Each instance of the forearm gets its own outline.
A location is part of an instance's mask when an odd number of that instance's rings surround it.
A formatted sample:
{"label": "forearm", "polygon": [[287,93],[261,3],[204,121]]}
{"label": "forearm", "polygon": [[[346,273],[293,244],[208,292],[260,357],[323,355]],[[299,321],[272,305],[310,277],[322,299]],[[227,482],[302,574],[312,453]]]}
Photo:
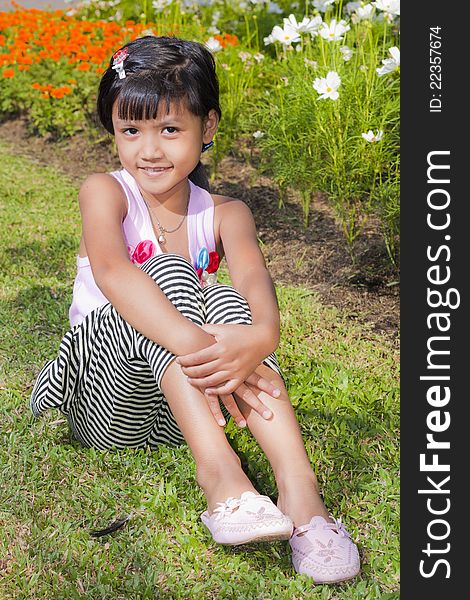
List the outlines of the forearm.
{"label": "forearm", "polygon": [[200,350],[214,344],[214,338],[205,332],[197,325],[180,313],[149,275],[130,263],[119,265],[95,276],[96,281],[102,292],[125,320],[144,336],[166,348],[175,355],[179,356]]}
{"label": "forearm", "polygon": [[280,320],[278,304],[274,285],[266,268],[253,268],[247,270],[238,284],[237,289],[247,300],[251,310],[252,316],[252,322],[260,331],[269,354],[275,350],[279,344],[280,324]]}

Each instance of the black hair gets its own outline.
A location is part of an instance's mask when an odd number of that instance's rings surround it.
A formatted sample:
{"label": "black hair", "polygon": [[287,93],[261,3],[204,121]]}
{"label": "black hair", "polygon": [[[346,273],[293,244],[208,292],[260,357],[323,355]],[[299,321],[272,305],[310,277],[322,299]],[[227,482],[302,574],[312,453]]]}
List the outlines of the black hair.
{"label": "black hair", "polygon": [[[125,77],[121,79],[113,67],[113,57],[101,79],[97,99],[97,109],[99,120],[107,131],[114,135],[112,116],[113,105],[118,99],[118,117],[124,120],[156,119],[161,101],[165,102],[167,113],[170,108],[170,103],[185,107],[196,116],[206,117],[212,108],[216,111],[220,120],[221,112],[219,101],[219,85],[216,73],[215,61],[210,51],[200,43],[173,37],[144,36],[125,45],[121,49],[127,49],[128,54],[123,63]],[[197,185],[209,190],[209,182],[200,161],[189,177]]]}

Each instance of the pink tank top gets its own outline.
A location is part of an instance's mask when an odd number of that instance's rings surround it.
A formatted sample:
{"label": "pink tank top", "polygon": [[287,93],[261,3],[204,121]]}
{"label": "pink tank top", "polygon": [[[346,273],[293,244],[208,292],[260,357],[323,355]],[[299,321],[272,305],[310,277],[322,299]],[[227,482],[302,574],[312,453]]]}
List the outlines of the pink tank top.
{"label": "pink tank top", "polygon": [[[123,188],[127,199],[128,207],[127,214],[122,224],[124,237],[127,245],[131,262],[140,263],[154,255],[163,253],[157,240],[147,208],[135,180],[125,169],[109,173],[119,181]],[[209,253],[216,250],[214,231],[214,205],[212,197],[208,192],[189,181],[190,187],[190,196],[188,209],[187,226],[188,244],[191,262],[195,268],[198,255],[202,248],[206,248]],[[88,257],[77,256],[77,273],[73,288],[73,298],[69,313],[70,322],[72,327],[82,322],[86,315],[109,301],[102,293],[95,282]]]}

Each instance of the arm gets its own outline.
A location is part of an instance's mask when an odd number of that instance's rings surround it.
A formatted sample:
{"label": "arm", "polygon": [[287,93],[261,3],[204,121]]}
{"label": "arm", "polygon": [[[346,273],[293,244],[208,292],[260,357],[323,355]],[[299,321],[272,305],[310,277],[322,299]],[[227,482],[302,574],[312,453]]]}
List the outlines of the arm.
{"label": "arm", "polygon": [[233,285],[247,299],[252,315],[252,323],[261,344],[265,344],[265,357],[276,349],[279,343],[279,335],[280,325],[279,310],[274,286],[257,241],[257,232],[252,214],[248,206],[240,201],[232,201],[226,205],[226,216],[221,220],[220,230],[228,266]]}
{"label": "arm", "polygon": [[232,393],[240,383],[252,374],[265,357],[269,355],[277,346],[279,341],[279,312],[273,284],[266,267],[263,256],[258,246],[255,226],[251,211],[243,202],[228,199],[223,206],[223,214],[221,218],[220,231],[230,273],[234,286],[248,301],[252,314],[252,325],[205,325],[204,330],[214,335],[217,343],[209,348],[193,354],[179,358],[179,362],[185,367],[183,371],[189,376],[191,384],[206,388],[207,392],[222,394]]}
{"label": "arm", "polygon": [[214,343],[214,338],[186,318],[177,310],[151,278],[139,268],[130,262],[122,231],[122,222],[125,217],[127,208],[125,197],[120,185],[112,176],[105,174],[96,174],[87,178],[80,189],[79,200],[82,219],[83,236],[93,275],[98,286],[106,297],[126,321],[146,337],[167,348],[176,355],[197,351]]}

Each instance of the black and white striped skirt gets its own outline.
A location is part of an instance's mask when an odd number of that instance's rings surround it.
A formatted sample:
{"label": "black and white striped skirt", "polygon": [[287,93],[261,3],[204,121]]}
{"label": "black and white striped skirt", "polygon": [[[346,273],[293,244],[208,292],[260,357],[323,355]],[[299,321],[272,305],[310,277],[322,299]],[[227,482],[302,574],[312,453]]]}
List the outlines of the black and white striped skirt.
{"label": "black and white striped skirt", "polygon": [[[184,439],[160,387],[164,371],[175,357],[171,352],[140,334],[121,317],[111,304],[107,303],[90,313],[83,322],[69,330],[61,341],[58,358],[47,362],[39,374],[31,396],[31,410],[36,417],[48,408],[56,408],[66,415],[74,437],[86,446],[100,449],[153,446],[160,444],[183,444]],[[172,254],[160,254],[147,261],[140,267],[150,275],[178,310],[195,324],[251,324],[251,315],[248,303],[233,287],[217,284],[202,289],[194,269],[185,258]],[[270,354],[263,363],[281,375],[275,354]]]}

